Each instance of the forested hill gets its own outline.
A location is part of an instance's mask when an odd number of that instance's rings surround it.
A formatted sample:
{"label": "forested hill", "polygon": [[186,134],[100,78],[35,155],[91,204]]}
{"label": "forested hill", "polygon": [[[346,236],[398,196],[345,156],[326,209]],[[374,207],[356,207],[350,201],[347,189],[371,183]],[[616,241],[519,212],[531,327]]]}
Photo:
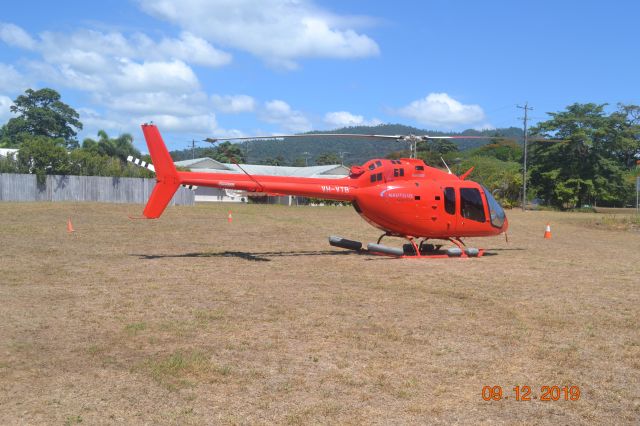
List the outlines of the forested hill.
{"label": "forested hill", "polygon": [[[346,152],[344,159],[345,164],[360,164],[372,158],[379,158],[387,156],[390,152],[407,150],[408,144],[392,140],[332,137],[319,137],[293,138],[282,140],[258,140],[239,143],[243,154],[248,153],[248,163],[253,164],[273,163],[274,159],[278,159],[278,164],[289,164],[304,165],[304,158],[307,157],[309,166],[315,164],[315,159],[327,154],[333,154],[337,156],[342,152]],[[426,134],[439,136],[446,135],[492,136],[498,135],[519,140],[522,138],[522,130],[514,127],[509,128],[478,131],[470,129],[459,133],[429,131],[398,124],[385,124],[376,126],[362,126],[342,128],[330,131],[312,132],[308,133],[345,133],[368,134],[403,135],[411,134],[422,135]],[[487,144],[489,140],[466,139],[454,140],[460,151]],[[192,158],[193,154],[191,149],[180,151],[173,151],[171,154],[175,161]],[[195,157],[201,157],[206,148],[196,148]]]}

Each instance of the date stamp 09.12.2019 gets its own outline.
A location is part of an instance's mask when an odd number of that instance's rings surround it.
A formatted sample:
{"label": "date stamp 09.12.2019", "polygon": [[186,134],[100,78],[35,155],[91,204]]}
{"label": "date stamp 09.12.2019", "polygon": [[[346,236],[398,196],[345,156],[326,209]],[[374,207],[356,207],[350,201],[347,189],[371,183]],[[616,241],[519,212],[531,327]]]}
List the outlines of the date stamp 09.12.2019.
{"label": "date stamp 09.12.2019", "polygon": [[577,386],[541,386],[538,393],[532,392],[532,388],[526,385],[520,386],[515,386],[509,390],[501,386],[497,385],[495,386],[483,386],[481,393],[483,401],[503,401],[507,400],[522,401],[530,401],[534,400],[547,401],[579,401],[581,394],[580,388]]}

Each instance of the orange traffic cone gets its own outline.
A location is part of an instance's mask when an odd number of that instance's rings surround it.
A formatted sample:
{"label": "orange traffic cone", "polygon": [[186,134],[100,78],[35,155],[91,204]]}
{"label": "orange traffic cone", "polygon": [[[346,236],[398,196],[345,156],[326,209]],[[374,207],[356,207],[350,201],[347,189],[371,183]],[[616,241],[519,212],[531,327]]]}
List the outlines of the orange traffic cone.
{"label": "orange traffic cone", "polygon": [[544,235],[544,239],[550,239],[552,238],[550,225],[551,224],[547,223]]}
{"label": "orange traffic cone", "polygon": [[232,223],[232,213],[230,210],[228,213],[228,223]]}
{"label": "orange traffic cone", "polygon": [[67,230],[69,233],[73,233],[75,231],[72,224],[70,216],[68,219],[67,226]]}

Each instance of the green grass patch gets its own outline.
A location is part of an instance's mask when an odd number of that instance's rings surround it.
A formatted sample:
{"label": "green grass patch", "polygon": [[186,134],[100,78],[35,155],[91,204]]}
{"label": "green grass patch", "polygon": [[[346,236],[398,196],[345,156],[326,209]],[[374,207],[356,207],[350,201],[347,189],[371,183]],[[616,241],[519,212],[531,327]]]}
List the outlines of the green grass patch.
{"label": "green grass patch", "polygon": [[632,215],[627,215],[611,214],[609,215],[605,215],[591,222],[592,226],[599,228],[610,230],[640,230],[640,215],[636,214]]}
{"label": "green grass patch", "polygon": [[204,310],[196,310],[193,315],[198,322],[205,323],[220,320],[225,317],[225,311],[221,307],[216,309]]}
{"label": "green grass patch", "polygon": [[72,416],[68,416],[64,424],[67,426],[71,426],[70,425],[82,423],[83,421],[82,417],[80,415],[76,415]]}
{"label": "green grass patch", "polygon": [[172,390],[193,386],[193,381],[206,381],[210,382],[215,381],[221,377],[230,375],[232,370],[230,366],[220,366],[213,362],[208,354],[198,351],[185,352],[181,351],[177,351],[167,356],[155,359],[149,359],[144,363],[143,367],[151,376],[155,381]]}
{"label": "green grass patch", "polygon": [[147,327],[146,323],[142,322],[137,322],[135,323],[128,324],[125,326],[125,330],[129,335],[134,335],[141,331],[145,330]]}

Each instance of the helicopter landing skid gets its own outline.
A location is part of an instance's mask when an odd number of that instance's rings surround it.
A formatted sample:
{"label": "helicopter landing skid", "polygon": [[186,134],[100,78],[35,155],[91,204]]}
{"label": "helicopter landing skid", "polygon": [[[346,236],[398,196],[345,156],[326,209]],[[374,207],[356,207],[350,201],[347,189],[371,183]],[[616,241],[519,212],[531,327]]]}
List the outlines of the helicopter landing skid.
{"label": "helicopter landing skid", "polygon": [[358,252],[397,258],[417,259],[440,258],[458,258],[481,257],[484,255],[484,249],[467,248],[464,243],[460,238],[450,238],[446,239],[457,246],[446,250],[441,250],[443,244],[435,244],[427,243],[427,238],[422,239],[418,245],[413,237],[405,236],[400,237],[409,240],[409,244],[404,244],[402,248],[391,247],[379,244],[383,237],[392,235],[385,233],[378,240],[375,244],[369,243],[366,249],[362,248],[362,243],[334,236],[329,237],[329,241],[332,246],[353,250]]}
{"label": "helicopter landing skid", "polygon": [[482,257],[484,254],[484,249],[468,248],[460,238],[454,237],[448,238],[444,241],[449,241],[457,246],[446,250],[441,250],[443,244],[435,244],[427,243],[428,239],[424,237],[418,246],[413,237],[403,236],[411,244],[405,244],[403,247],[404,254],[400,258],[416,259],[427,258],[459,258]]}

